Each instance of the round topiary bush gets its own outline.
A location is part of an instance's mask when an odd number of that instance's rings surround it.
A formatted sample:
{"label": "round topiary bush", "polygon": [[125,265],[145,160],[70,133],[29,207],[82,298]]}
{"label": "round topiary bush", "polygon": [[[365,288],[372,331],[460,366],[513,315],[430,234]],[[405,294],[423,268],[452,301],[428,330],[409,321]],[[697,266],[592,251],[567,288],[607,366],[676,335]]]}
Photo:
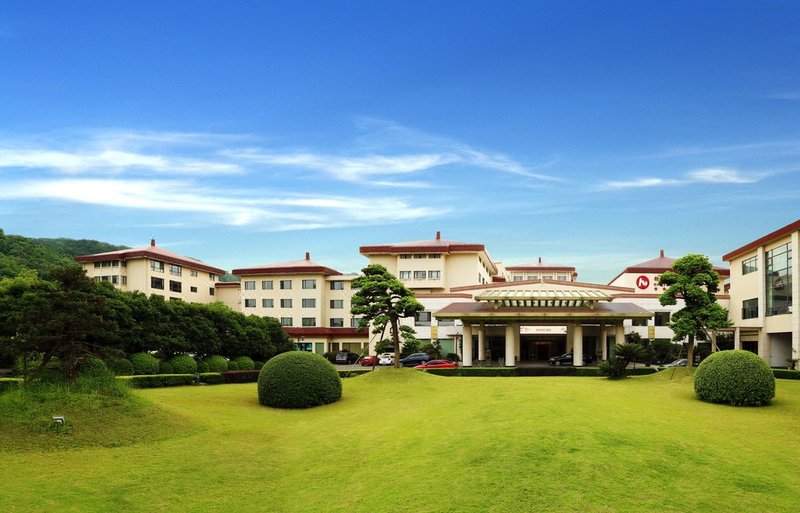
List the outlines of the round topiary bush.
{"label": "round topiary bush", "polygon": [[775,380],[772,370],[762,358],[752,352],[741,350],[730,350],[713,353],[702,362],[697,369],[694,376],[694,384],[697,397],[701,400],[709,402],[730,404],[736,406],[757,406],[769,404],[775,393]]}
{"label": "round topiary bush", "polygon": [[302,351],[291,351],[274,356],[260,370],[258,382],[258,393],[260,404],[283,408],[305,408],[332,403],[341,399],[342,391],[341,379],[335,367],[320,355]]}
{"label": "round topiary bush", "polygon": [[228,370],[228,364],[227,360],[223,357],[219,355],[212,355],[204,358],[204,362],[208,365],[208,372],[224,372]]}
{"label": "round topiary bush", "polygon": [[201,360],[196,360],[197,366],[197,372],[202,374],[203,373],[208,373],[209,369],[208,365],[205,361]]}
{"label": "round topiary bush", "polygon": [[159,361],[152,355],[148,353],[136,353],[131,355],[129,359],[133,366],[133,375],[150,375],[159,373]]}
{"label": "round topiary bush", "polygon": [[97,377],[110,375],[109,369],[106,363],[101,359],[94,357],[88,357],[81,363],[79,371],[81,375]]}
{"label": "round topiary bush", "polygon": [[250,357],[246,356],[238,356],[232,360],[238,364],[239,370],[250,370],[254,369],[254,361]]}
{"label": "round topiary bush", "polygon": [[180,374],[193,374],[197,372],[197,364],[193,357],[185,354],[184,354],[174,356],[168,360],[169,363],[172,367],[173,373]]}
{"label": "round topiary bush", "polygon": [[161,361],[159,365],[159,373],[162,374],[173,374],[174,370],[172,364],[168,361]]}
{"label": "round topiary bush", "polygon": [[240,370],[239,367],[238,363],[235,361],[232,360],[227,362],[228,369],[229,371],[233,371]]}
{"label": "round topiary bush", "polygon": [[258,361],[254,361],[254,367],[252,367],[256,370],[260,370],[263,367],[264,363],[265,362]]}
{"label": "round topiary bush", "polygon": [[134,374],[134,366],[129,360],[125,359],[120,359],[116,360],[112,360],[110,363],[110,366],[115,375],[128,376]]}

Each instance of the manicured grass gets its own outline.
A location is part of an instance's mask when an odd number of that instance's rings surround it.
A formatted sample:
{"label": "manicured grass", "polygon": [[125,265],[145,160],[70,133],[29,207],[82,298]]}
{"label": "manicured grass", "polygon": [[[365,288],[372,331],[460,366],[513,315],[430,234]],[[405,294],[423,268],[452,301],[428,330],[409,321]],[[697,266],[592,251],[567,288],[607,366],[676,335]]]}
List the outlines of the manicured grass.
{"label": "manicured grass", "polygon": [[384,369],[344,381],[343,401],[311,410],[276,410],[258,405],[255,384],[153,389],[136,392],[193,427],[187,435],[121,447],[4,453],[0,501],[4,512],[60,511],[359,512],[575,512],[712,512],[795,511],[800,493],[800,382],[780,380],[772,407],[740,408],[703,403],[694,399],[690,377],[670,381],[668,372],[613,382],[602,378],[467,378],[434,376],[410,370]]}

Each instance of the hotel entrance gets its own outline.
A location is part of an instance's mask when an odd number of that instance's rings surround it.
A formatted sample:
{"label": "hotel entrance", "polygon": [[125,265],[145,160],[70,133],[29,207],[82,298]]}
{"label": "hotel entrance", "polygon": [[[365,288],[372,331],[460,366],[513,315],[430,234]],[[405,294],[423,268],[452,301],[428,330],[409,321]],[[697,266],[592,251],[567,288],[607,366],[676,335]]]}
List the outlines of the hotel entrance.
{"label": "hotel entrance", "polygon": [[538,362],[546,362],[549,358],[563,354],[566,350],[566,335],[520,335],[520,361]]}

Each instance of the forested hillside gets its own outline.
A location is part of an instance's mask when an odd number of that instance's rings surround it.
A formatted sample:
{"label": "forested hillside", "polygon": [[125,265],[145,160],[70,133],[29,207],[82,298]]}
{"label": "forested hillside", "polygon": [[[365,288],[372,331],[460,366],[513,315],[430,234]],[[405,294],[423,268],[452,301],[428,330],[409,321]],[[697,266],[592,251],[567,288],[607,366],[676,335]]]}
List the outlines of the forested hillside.
{"label": "forested hillside", "polygon": [[17,276],[21,270],[26,268],[36,270],[42,278],[48,278],[53,269],[66,265],[74,264],[75,256],[111,251],[124,248],[124,246],[116,246],[108,243],[92,240],[80,240],[61,238],[56,239],[40,238],[32,238],[16,235],[7,235],[0,228],[0,279]]}

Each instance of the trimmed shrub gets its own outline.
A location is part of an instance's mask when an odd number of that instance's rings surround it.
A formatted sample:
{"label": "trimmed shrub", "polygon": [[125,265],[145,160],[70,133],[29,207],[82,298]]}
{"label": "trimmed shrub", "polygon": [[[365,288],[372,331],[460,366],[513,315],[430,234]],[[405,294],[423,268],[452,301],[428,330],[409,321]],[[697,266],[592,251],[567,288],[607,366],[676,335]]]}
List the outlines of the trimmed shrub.
{"label": "trimmed shrub", "polygon": [[249,369],[251,370],[239,370],[229,371],[222,373],[225,383],[253,383],[258,381],[260,370]]}
{"label": "trimmed shrub", "polygon": [[694,375],[694,385],[696,394],[699,399],[708,402],[730,404],[736,406],[757,406],[769,404],[775,394],[775,377],[772,370],[762,358],[751,352],[743,350],[730,350],[713,353],[705,359],[698,367]]}
{"label": "trimmed shrub", "polygon": [[209,384],[210,385],[221,384],[225,383],[223,375],[219,373],[211,373],[206,372],[206,373],[199,373],[199,379],[201,383]]}
{"label": "trimmed shrub", "polygon": [[260,371],[258,382],[258,397],[261,404],[283,408],[305,408],[332,403],[342,398],[342,383],[336,368],[322,356],[304,351],[290,351],[278,355],[269,360]]}
{"label": "trimmed shrub", "polygon": [[159,361],[152,355],[148,353],[135,353],[128,358],[133,366],[133,370],[132,374],[137,375],[151,375],[159,373]]}
{"label": "trimmed shrub", "polygon": [[779,369],[773,369],[773,373],[776,378],[781,379],[800,379],[800,371],[795,370]]}
{"label": "trimmed shrub", "polygon": [[80,364],[79,374],[87,376],[106,376],[111,374],[107,364],[101,359],[93,357],[88,357]]}
{"label": "trimmed shrub", "polygon": [[195,379],[193,374],[157,374],[153,375],[124,376],[116,378],[128,383],[133,387],[138,388],[153,388],[175,386],[191,385],[195,383]]}
{"label": "trimmed shrub", "polygon": [[263,367],[264,363],[265,362],[257,361],[258,360],[254,361],[254,370],[259,370]]}
{"label": "trimmed shrub", "polygon": [[223,357],[219,355],[213,355],[207,357],[203,360],[208,366],[208,372],[216,372],[220,373],[228,370],[228,364],[227,360]]}
{"label": "trimmed shrub", "polygon": [[133,375],[135,371],[134,370],[134,366],[129,360],[125,359],[119,359],[117,360],[112,360],[109,364],[109,366],[115,375]]}
{"label": "trimmed shrub", "polygon": [[197,372],[197,363],[192,356],[184,354],[174,356],[167,361],[172,367],[172,373],[179,374],[193,374]]}
{"label": "trimmed shrub", "polygon": [[174,374],[174,371],[172,365],[169,361],[161,361],[159,365],[159,374]]}
{"label": "trimmed shrub", "polygon": [[205,361],[201,360],[196,360],[197,366],[197,372],[202,374],[210,372],[208,364]]}
{"label": "trimmed shrub", "polygon": [[236,371],[240,370],[237,362],[232,360],[227,362],[228,370],[229,371]]}
{"label": "trimmed shrub", "polygon": [[254,370],[254,361],[250,357],[246,356],[238,356],[232,360],[238,365],[239,370]]}

